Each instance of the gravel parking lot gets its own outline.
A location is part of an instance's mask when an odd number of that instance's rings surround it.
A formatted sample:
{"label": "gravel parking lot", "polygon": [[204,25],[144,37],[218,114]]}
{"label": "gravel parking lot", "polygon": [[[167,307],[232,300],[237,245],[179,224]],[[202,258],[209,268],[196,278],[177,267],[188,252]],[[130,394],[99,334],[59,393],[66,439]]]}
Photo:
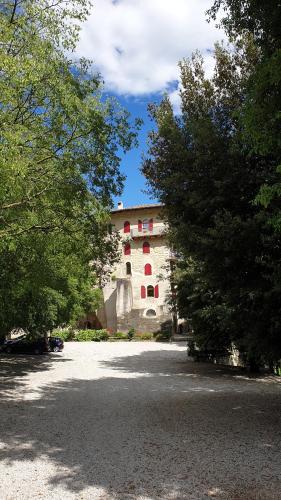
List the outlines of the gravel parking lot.
{"label": "gravel parking lot", "polygon": [[202,500],[210,498],[237,500],[264,500],[281,499],[281,384],[275,377],[250,378],[244,373],[211,365],[187,362],[184,345],[141,342],[119,342],[115,343],[67,343],[63,354],[44,356],[0,356],[1,396],[0,431],[0,500],[51,499],[109,499],[128,500],[180,499]]}

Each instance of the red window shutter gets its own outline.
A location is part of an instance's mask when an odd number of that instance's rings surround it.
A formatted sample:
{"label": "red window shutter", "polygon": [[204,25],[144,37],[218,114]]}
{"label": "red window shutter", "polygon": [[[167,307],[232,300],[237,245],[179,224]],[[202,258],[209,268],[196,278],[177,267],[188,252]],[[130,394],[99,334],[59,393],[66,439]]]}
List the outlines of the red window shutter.
{"label": "red window shutter", "polygon": [[149,231],[153,231],[153,219],[150,219],[149,222]]}
{"label": "red window shutter", "polygon": [[152,273],[152,269],[151,264],[147,263],[144,268],[144,274],[147,275],[151,275]]}
{"label": "red window shutter", "polygon": [[141,232],[142,232],[142,221],[140,220],[138,220],[138,231]]}
{"label": "red window shutter", "polygon": [[146,298],[146,290],[145,286],[141,286],[141,298]]}
{"label": "red window shutter", "polygon": [[124,233],[129,233],[130,231],[130,223],[129,221],[125,221],[124,224]]}
{"label": "red window shutter", "polygon": [[155,293],[154,294],[155,298],[158,298],[159,296],[159,285],[156,285],[155,288]]}
{"label": "red window shutter", "polygon": [[149,242],[144,242],[143,245],[143,253],[150,253],[150,246]]}
{"label": "red window shutter", "polygon": [[131,255],[131,247],[129,243],[126,243],[124,247],[124,255]]}

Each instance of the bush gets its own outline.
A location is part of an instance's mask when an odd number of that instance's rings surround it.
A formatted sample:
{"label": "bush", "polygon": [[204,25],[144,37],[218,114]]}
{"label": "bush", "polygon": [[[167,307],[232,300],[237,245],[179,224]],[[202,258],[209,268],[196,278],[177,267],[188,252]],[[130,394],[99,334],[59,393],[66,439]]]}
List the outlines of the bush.
{"label": "bush", "polygon": [[109,336],[107,330],[102,329],[104,330],[80,330],[76,333],[75,338],[75,340],[79,342],[88,341],[93,341],[97,342],[104,341],[108,340]]}
{"label": "bush", "polygon": [[65,328],[66,329],[59,329],[52,331],[51,335],[52,337],[56,336],[59,337],[65,342],[69,341],[73,341],[75,337],[75,334],[74,330]]}
{"label": "bush", "polygon": [[135,339],[140,340],[152,340],[153,338],[153,334],[148,332],[146,333],[138,333],[135,337]]}
{"label": "bush", "polygon": [[132,340],[135,335],[135,330],[134,328],[130,328],[130,330],[128,332],[127,336],[130,342]]}
{"label": "bush", "polygon": [[169,332],[157,332],[154,336],[156,342],[168,342],[170,338],[170,336]]}
{"label": "bush", "polygon": [[113,336],[114,338],[122,340],[126,340],[128,339],[128,335],[126,333],[122,332],[116,332]]}

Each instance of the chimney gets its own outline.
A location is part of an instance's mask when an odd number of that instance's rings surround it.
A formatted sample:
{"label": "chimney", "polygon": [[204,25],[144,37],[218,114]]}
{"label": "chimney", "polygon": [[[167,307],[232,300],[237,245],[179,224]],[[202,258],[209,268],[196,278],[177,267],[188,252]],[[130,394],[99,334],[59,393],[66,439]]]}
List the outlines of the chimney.
{"label": "chimney", "polygon": [[120,201],[118,203],[118,210],[122,210],[123,208],[123,203],[124,202]]}

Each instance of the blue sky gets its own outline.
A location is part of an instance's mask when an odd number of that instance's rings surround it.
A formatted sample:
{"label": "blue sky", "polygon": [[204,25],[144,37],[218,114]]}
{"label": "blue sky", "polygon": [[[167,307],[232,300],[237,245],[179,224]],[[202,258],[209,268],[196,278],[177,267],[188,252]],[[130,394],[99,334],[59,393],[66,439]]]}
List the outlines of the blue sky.
{"label": "blue sky", "polygon": [[113,95],[130,111],[132,118],[139,117],[143,119],[144,124],[139,134],[139,147],[126,154],[122,159],[121,170],[127,177],[124,192],[121,198],[125,206],[153,202],[145,192],[145,180],[139,172],[142,156],[147,149],[147,133],[153,126],[147,114],[147,103],[159,101],[164,92],[168,94],[176,112],[179,108],[179,75],[178,62],[185,57],[189,57],[195,49],[199,49],[203,55],[207,72],[211,73],[213,66],[212,50],[215,41],[223,39],[225,35],[212,24],[206,22],[206,10],[213,4],[212,0],[95,0],[88,20],[82,27],[80,39],[77,49],[77,55],[93,60],[93,69],[101,73],[104,81],[106,93]]}
{"label": "blue sky", "polygon": [[[142,118],[143,124],[138,135],[138,140],[139,144],[138,148],[134,148],[122,157],[121,167],[122,173],[126,174],[126,180],[123,194],[120,198],[123,202],[125,206],[137,205],[157,201],[151,198],[143,191],[146,191],[145,179],[139,170],[143,156],[147,150],[148,136],[149,131],[153,128],[153,124],[148,115],[147,108],[148,104],[152,102],[158,102],[161,98],[161,94],[150,94],[139,97],[129,96],[125,97],[121,96],[117,96],[123,107],[124,107],[130,111],[132,120],[137,117]],[[120,200],[116,198],[115,203]]]}

